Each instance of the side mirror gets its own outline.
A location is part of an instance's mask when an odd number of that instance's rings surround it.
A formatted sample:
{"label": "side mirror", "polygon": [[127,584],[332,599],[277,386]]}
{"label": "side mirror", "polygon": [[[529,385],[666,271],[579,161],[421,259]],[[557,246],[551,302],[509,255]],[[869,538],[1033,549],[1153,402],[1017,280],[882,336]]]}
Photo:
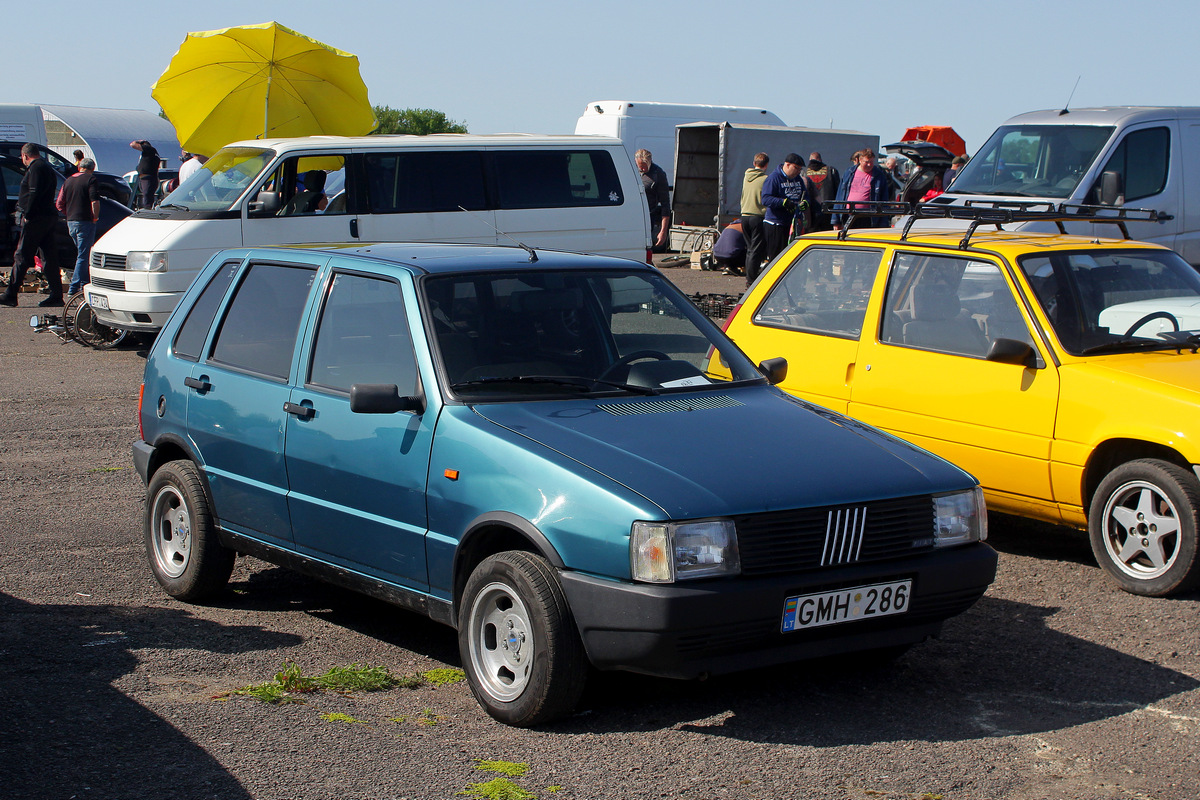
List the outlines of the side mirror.
{"label": "side mirror", "polygon": [[758,365],[758,369],[766,378],[770,385],[776,385],[783,381],[786,377],[788,369],[788,364],[786,358],[782,357],[774,357],[763,361]]}
{"label": "side mirror", "polygon": [[249,208],[250,212],[258,214],[269,215],[275,215],[281,207],[280,193],[271,191],[260,191],[255,200],[250,203]]}
{"label": "side mirror", "polygon": [[1110,206],[1123,204],[1124,191],[1122,173],[1115,171],[1106,171],[1101,174],[1100,185],[1100,204]]}
{"label": "side mirror", "polygon": [[412,396],[400,397],[396,384],[366,384],[356,383],[351,386],[350,397],[350,408],[353,413],[389,414],[401,411],[412,411],[419,414],[424,412],[424,397],[420,394]]}
{"label": "side mirror", "polygon": [[1041,364],[1037,352],[1027,343],[1018,340],[1006,338],[998,338],[992,341],[986,356],[986,360],[1002,363],[1024,366],[1028,368],[1041,368]]}

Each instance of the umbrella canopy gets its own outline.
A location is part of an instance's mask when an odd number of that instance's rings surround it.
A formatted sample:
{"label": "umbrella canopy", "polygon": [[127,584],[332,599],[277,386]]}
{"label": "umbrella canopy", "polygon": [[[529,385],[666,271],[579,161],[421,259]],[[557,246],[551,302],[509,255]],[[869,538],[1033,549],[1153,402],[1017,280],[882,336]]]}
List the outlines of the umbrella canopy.
{"label": "umbrella canopy", "polygon": [[183,149],[210,156],[227,143],[246,139],[319,135],[364,135],[377,125],[356,56],[331,47],[274,22],[189,33],[165,71],[152,87],[152,94],[174,126]]}

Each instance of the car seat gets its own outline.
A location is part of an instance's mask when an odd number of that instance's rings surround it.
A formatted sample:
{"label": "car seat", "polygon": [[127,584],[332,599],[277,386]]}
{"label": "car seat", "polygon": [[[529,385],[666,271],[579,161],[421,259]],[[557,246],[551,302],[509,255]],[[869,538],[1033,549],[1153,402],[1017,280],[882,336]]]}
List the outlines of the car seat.
{"label": "car seat", "polygon": [[942,284],[917,285],[913,291],[913,320],[904,324],[903,337],[906,345],[948,352],[985,356],[988,346],[987,338],[973,319],[962,316],[963,309],[956,293],[949,286]]}

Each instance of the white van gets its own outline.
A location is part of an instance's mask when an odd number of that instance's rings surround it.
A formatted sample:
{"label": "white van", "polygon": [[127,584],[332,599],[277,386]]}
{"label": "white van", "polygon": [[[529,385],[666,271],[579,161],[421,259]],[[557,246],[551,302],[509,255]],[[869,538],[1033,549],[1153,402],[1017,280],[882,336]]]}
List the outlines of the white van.
{"label": "white van", "polygon": [[152,331],[161,327],[196,274],[216,251],[231,247],[295,243],[409,241],[521,244],[533,247],[596,253],[649,261],[650,228],[641,180],[630,156],[611,138],[566,136],[438,134],[427,136],[314,137],[238,142],[223,148],[152,211],[140,211],[117,225],[93,246],[87,297],[99,320],[116,328]]}
{"label": "white van", "polygon": [[46,145],[47,141],[43,114],[39,105],[30,104],[0,104],[0,141],[29,142]]}
{"label": "white van", "polygon": [[[950,190],[932,202],[960,204],[974,200],[1039,202],[1122,206],[1157,210],[1157,221],[1131,220],[1126,224],[1131,237],[1171,247],[1193,266],[1200,266],[1200,107],[1114,107],[1038,111],[1014,116],[999,127],[953,181]],[[1067,222],[1068,232],[1089,235],[1112,235],[1112,225]],[[1030,230],[1056,230],[1051,223],[1031,222],[1009,227]]]}
{"label": "white van", "polygon": [[598,135],[615,137],[621,140],[631,158],[638,149],[647,149],[652,153],[655,163],[667,173],[668,183],[674,185],[674,168],[676,157],[676,126],[683,124],[701,122],[724,122],[759,125],[784,126],[784,122],[774,113],[759,108],[712,105],[694,105],[638,101],[595,101],[588,104],[576,123],[575,134],[580,135]]}

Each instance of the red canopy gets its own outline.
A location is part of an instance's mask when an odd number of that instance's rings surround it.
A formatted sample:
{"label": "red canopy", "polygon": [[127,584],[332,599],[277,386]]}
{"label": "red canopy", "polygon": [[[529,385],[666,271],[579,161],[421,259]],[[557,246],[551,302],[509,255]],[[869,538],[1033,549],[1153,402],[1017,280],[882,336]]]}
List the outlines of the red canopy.
{"label": "red canopy", "polygon": [[966,155],[966,146],[964,140],[949,126],[919,126],[908,128],[902,137],[904,141],[928,141],[940,145],[956,155]]}

